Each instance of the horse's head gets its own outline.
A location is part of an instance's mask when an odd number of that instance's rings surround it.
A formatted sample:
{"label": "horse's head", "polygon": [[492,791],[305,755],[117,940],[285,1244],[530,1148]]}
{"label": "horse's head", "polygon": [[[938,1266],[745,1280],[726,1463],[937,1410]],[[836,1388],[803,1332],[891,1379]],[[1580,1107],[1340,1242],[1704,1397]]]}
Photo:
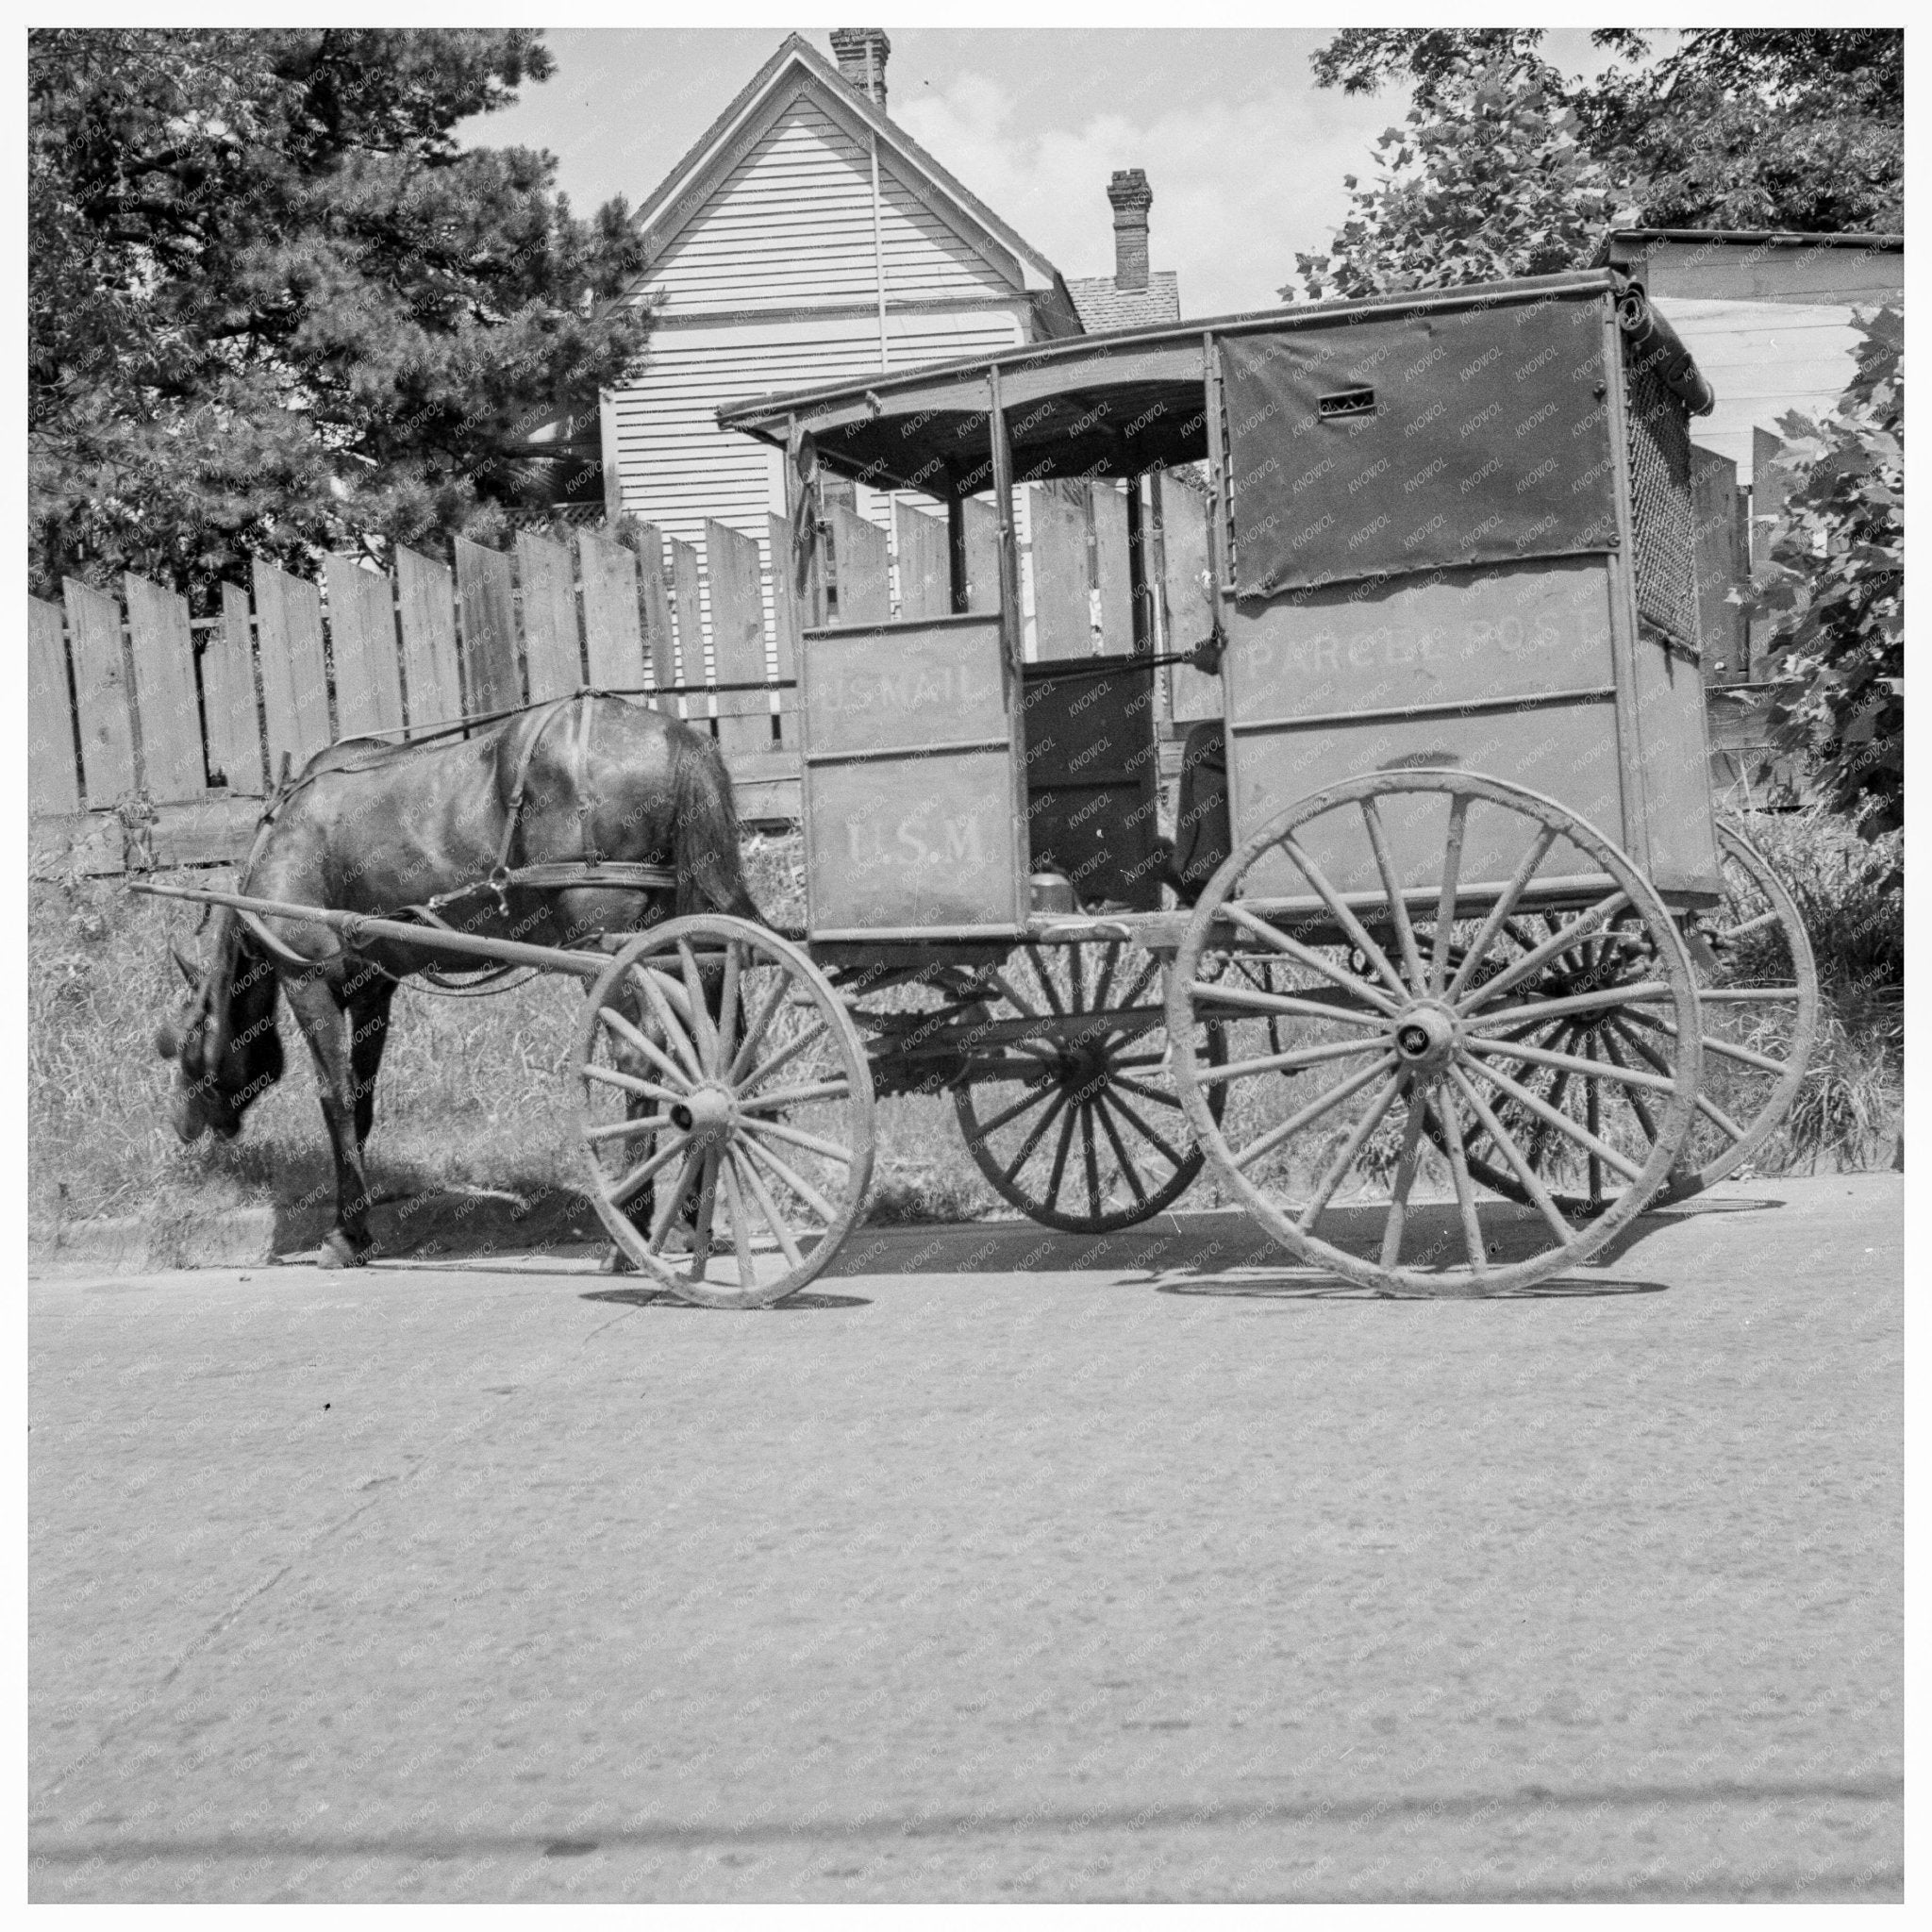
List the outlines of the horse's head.
{"label": "horse's head", "polygon": [[239,922],[225,911],[218,921],[213,961],[205,968],[191,959],[171,941],[170,952],[188,984],[188,1000],[177,1018],[161,1024],[154,1037],[158,1053],[178,1063],[172,1109],[175,1127],[183,1141],[191,1142],[208,1128],[225,1141],[239,1133],[247,1107],[282,1075],[285,1060],[275,1021],[277,988],[273,964],[247,941]]}

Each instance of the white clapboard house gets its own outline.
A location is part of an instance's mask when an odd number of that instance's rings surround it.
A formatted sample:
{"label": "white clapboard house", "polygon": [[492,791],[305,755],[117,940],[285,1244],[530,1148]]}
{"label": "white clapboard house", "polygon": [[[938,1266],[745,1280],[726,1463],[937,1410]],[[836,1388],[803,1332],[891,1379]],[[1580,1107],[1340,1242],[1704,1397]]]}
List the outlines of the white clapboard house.
{"label": "white clapboard house", "polygon": [[[652,306],[655,326],[633,379],[602,398],[600,430],[606,512],[634,515],[704,558],[707,522],[717,522],[758,542],[770,598],[770,517],[785,511],[780,455],[717,428],[719,406],[759,394],[993,351],[1027,342],[1179,318],[1174,275],[1148,271],[1148,186],[1138,169],[1116,175],[1108,191],[1114,208],[1117,275],[1069,282],[1052,263],[891,120],[887,110],[888,36],[878,28],[838,28],[831,35],[837,66],[797,34],[786,40],[640,208],[636,220],[649,260],[624,298]],[[914,508],[859,490],[852,508],[888,534]]]}

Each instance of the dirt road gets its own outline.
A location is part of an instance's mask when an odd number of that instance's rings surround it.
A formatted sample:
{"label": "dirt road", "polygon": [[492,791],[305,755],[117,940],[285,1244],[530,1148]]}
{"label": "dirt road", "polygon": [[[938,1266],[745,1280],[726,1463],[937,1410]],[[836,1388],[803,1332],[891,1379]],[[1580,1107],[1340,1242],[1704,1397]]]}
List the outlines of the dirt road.
{"label": "dirt road", "polygon": [[40,1279],[31,1286],[31,1890],[36,1899],[1899,1897],[1902,1882],[1901,1176],[1750,1182],[1645,1226],[1611,1263],[1541,1294],[1477,1303],[1382,1302],[1298,1275],[1238,1217],[1193,1217],[1103,1243],[1008,1227],[863,1234],[800,1307],[742,1316],[681,1309],[570,1262]]}

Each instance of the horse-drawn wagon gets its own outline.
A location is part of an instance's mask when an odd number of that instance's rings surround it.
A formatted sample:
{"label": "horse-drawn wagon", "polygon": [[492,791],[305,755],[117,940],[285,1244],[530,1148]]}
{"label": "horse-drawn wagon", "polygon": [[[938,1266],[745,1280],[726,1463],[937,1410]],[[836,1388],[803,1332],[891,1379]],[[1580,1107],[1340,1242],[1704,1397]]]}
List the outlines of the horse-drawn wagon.
{"label": "horse-drawn wagon", "polygon": [[[793,552],[774,564],[798,621],[807,924],[789,938],[708,904],[671,918],[641,883],[605,957],[550,945],[544,959],[591,982],[577,1063],[589,1187],[612,1238],[638,1267],[688,1299],[743,1306],[780,1299],[823,1269],[862,1209],[872,1169],[874,1094],[949,1091],[974,1159],[1007,1202],[1058,1229],[1123,1228],[1174,1205],[1203,1170],[1302,1260],[1390,1292],[1467,1292],[1526,1286],[1601,1252],[1645,1205],[1733,1174],[1774,1131],[1801,1078],[1817,1001],[1809,953],[1791,902],[1742,833],[1713,819],[1697,633],[1688,416],[1710,405],[1701,375],[1638,287],[1607,270],[1052,343],[728,408],[721,420],[781,451]],[[1138,620],[1134,652],[1028,661],[1016,487],[1069,479],[1126,488],[1139,611],[1150,598],[1140,477],[1186,469],[1208,492],[1205,635],[1161,654]],[[953,539],[950,615],[841,624],[825,552],[827,478],[942,501]],[[1176,870],[1160,828],[1156,678],[1177,658],[1218,679],[1222,713],[1177,810],[1184,842],[1219,862]],[[362,911],[332,914],[351,948],[455,941]],[[995,554],[971,559],[966,509],[980,497],[997,519]],[[502,935],[463,941],[497,958],[520,957]]]}

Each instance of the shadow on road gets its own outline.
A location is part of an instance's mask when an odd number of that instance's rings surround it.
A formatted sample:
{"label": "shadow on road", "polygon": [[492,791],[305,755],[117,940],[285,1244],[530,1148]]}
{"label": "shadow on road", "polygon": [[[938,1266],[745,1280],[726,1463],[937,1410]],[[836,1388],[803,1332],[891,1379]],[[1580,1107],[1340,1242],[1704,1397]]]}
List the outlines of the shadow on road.
{"label": "shadow on road", "polygon": [[[656,1307],[677,1308],[698,1313],[741,1312],[748,1311],[710,1309],[681,1300],[669,1291],[641,1288],[620,1288],[586,1291],[580,1299],[641,1307]],[[851,1295],[825,1294],[804,1291],[771,1306],[781,1312],[848,1308],[872,1306],[869,1298]]]}

